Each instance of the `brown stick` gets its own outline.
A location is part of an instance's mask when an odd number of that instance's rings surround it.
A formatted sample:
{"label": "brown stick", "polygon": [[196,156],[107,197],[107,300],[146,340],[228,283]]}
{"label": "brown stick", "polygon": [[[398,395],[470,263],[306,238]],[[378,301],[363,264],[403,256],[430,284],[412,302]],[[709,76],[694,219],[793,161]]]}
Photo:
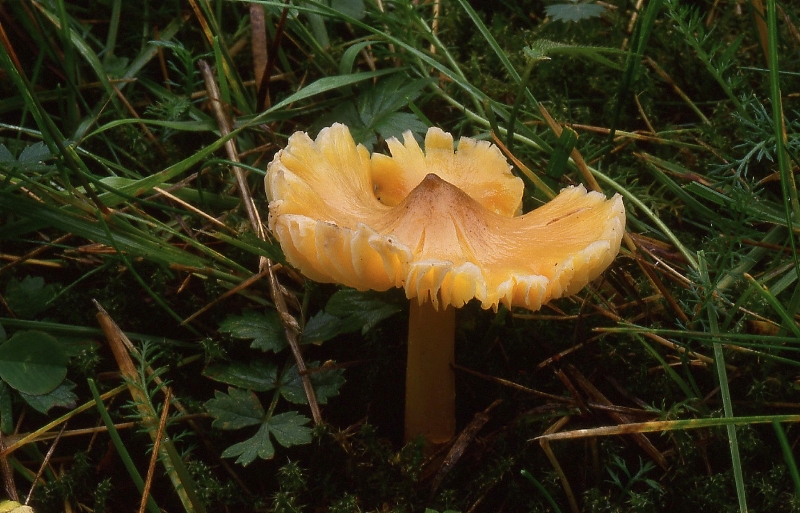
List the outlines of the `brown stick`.
{"label": "brown stick", "polygon": [[139,513],[144,513],[147,506],[147,500],[152,483],[152,479],[155,469],[155,465],[158,458],[158,453],[168,417],[170,402],[172,395],[171,389],[165,386],[165,392],[164,405],[160,419],[157,434],[154,443],[145,483],[140,504]]}
{"label": "brown stick", "polygon": [[[301,330],[297,321],[288,311],[281,287],[274,272],[273,263],[268,259],[262,257],[260,264],[261,271],[267,270],[269,277],[270,294],[280,317],[288,343],[295,359],[300,377],[311,409],[314,422],[319,425],[322,421],[319,406],[299,347],[298,336]],[[221,135],[225,137],[231,133],[229,121],[221,102],[219,89],[211,69],[203,59],[197,62],[205,82],[206,88]],[[244,172],[240,166],[232,167],[238,186],[253,231],[259,239],[266,240],[265,230],[247,185]],[[226,140],[225,148],[230,160],[239,163],[239,156],[233,138]],[[266,78],[269,72],[269,66],[265,73]]]}

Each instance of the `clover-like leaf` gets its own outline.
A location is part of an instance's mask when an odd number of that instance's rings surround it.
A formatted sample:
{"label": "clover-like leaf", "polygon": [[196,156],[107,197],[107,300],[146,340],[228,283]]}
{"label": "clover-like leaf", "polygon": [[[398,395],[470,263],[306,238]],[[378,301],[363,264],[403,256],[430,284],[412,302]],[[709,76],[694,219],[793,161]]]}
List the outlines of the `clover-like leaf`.
{"label": "clover-like leaf", "polygon": [[232,430],[263,423],[266,413],[257,396],[251,391],[230,387],[227,394],[220,391],[215,391],[215,397],[205,403],[206,409],[215,419],[211,425],[217,429]]}
{"label": "clover-like leaf", "polygon": [[35,331],[25,331],[16,333],[0,346],[0,378],[13,388],[21,392],[33,395],[47,394],[59,386],[66,376],[67,370],[67,358],[57,340],[46,333]]}
{"label": "clover-like leaf", "polygon": [[221,322],[219,331],[229,333],[232,337],[240,339],[252,339],[251,347],[265,351],[271,351],[278,352],[287,347],[287,343],[278,313],[274,311],[269,311],[264,314],[246,310],[242,315],[230,315]]}
{"label": "clover-like leaf", "polygon": [[37,395],[32,395],[24,393],[20,394],[23,399],[33,408],[40,412],[45,414],[52,408],[57,406],[68,408],[73,408],[77,402],[78,396],[72,391],[76,388],[76,384],[66,379],[57,387],[49,393]]}
{"label": "clover-like leaf", "polygon": [[4,297],[10,309],[19,317],[29,319],[46,309],[49,305],[49,301],[55,297],[56,291],[55,286],[51,284],[45,285],[44,279],[40,277],[35,277],[27,276],[21,281],[12,278],[6,286]]}

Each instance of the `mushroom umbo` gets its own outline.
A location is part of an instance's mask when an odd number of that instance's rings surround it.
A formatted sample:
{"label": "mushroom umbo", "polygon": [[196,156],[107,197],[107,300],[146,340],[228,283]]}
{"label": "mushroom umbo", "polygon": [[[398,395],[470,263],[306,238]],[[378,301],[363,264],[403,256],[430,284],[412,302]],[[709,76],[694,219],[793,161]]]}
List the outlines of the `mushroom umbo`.
{"label": "mushroom umbo", "polygon": [[406,397],[405,440],[421,435],[432,445],[447,442],[455,433],[455,386],[452,365],[454,361],[455,309],[476,298],[484,309],[516,306],[535,311],[552,299],[576,293],[611,264],[619,250],[625,224],[625,210],[620,195],[608,199],[600,192],[587,192],[583,186],[566,187],[548,204],[520,216],[523,186],[497,148],[487,142],[462,137],[455,152],[451,135],[432,127],[426,135],[424,152],[409,132],[402,143],[394,138],[387,141],[391,155],[373,154],[353,140],[346,125],[336,124],[322,130],[314,141],[303,131],[291,135],[286,148],[278,152],[269,166],[265,181],[269,204],[269,228],[280,243],[288,261],[313,281],[343,284],[360,290],[402,287],[410,301]]}

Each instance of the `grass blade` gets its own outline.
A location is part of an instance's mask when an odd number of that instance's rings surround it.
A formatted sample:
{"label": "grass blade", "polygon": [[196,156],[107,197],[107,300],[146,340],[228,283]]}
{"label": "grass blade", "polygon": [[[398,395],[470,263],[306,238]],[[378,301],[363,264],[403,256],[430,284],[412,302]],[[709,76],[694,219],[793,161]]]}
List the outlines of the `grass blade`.
{"label": "grass blade", "polygon": [[[96,407],[108,431],[109,436],[131,479],[141,494],[144,490],[144,481],[137,469],[125,445],[115,427],[112,419],[104,405],[99,393],[96,385],[93,379],[89,378],[87,381],[90,391],[94,399]],[[160,510],[151,494],[148,499],[147,505],[149,513],[160,513]]]}
{"label": "grass blade", "polygon": [[[747,513],[747,507],[743,472],[735,426],[730,423],[727,427],[736,491],[741,513]],[[732,404],[722,346],[719,342],[713,342],[715,366],[717,370],[725,418],[733,418]],[[714,305],[713,294],[714,288],[710,279],[704,252],[700,251],[698,257],[700,275],[707,294],[705,299],[709,325],[712,334],[718,334],[719,332],[716,309]]]}

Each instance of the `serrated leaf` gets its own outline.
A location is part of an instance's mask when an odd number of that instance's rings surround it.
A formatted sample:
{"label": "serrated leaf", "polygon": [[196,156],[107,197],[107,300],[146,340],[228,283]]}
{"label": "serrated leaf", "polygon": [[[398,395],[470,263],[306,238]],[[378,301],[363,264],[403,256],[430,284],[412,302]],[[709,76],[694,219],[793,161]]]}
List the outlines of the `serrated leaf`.
{"label": "serrated leaf", "polygon": [[48,302],[54,298],[56,293],[56,289],[54,285],[50,284],[46,285],[43,277],[35,277],[27,276],[21,281],[12,278],[7,285],[5,290],[4,297],[10,309],[19,317],[29,319],[43,311],[49,306]]}
{"label": "serrated leaf", "polygon": [[209,414],[215,418],[212,424],[216,429],[233,430],[262,423],[266,414],[257,396],[251,391],[230,387],[227,394],[220,391],[215,391],[215,397],[206,402],[205,406]]}
{"label": "serrated leaf", "polygon": [[570,22],[576,22],[594,17],[599,17],[605,11],[605,7],[594,3],[588,3],[570,2],[550,5],[545,8],[545,13],[555,21]]}
{"label": "serrated leaf", "polygon": [[270,431],[278,442],[284,447],[288,448],[294,445],[298,445],[310,443],[312,439],[312,430],[304,425],[310,422],[310,419],[293,411],[288,412],[273,416],[267,423]]}
{"label": "serrated leaf", "polygon": [[380,81],[365,94],[359,94],[356,105],[365,136],[374,140],[374,133],[378,133],[383,139],[402,136],[404,132],[409,130],[413,133],[423,135],[428,128],[419,120],[415,114],[397,112],[419,96],[422,90],[430,81],[422,79],[411,81],[400,75],[396,75]]}
{"label": "serrated leaf", "polygon": [[402,136],[407,130],[421,137],[427,132],[427,126],[421,121],[420,121],[416,114],[403,112],[394,112],[377,120],[372,129],[379,134],[383,140],[394,138],[402,139]]}
{"label": "serrated leaf", "polygon": [[76,404],[78,397],[73,391],[76,387],[75,383],[65,379],[57,388],[46,394],[34,395],[23,393],[19,394],[31,407],[42,413],[46,414],[51,408],[56,407],[73,408]]}
{"label": "serrated leaf", "polygon": [[263,314],[248,310],[241,315],[230,315],[221,322],[219,331],[229,333],[232,337],[242,339],[252,339],[251,347],[265,351],[273,351],[277,353],[287,347],[287,343],[277,311],[270,310]]}
{"label": "serrated leaf", "polygon": [[270,434],[282,446],[288,448],[292,446],[310,443],[312,430],[304,425],[311,421],[310,419],[293,411],[289,411],[272,417],[262,424],[256,434],[252,437],[229,447],[222,453],[222,457],[237,457],[236,463],[246,466],[254,461],[256,457],[267,459],[274,457],[274,447],[270,439]]}
{"label": "serrated leaf", "polygon": [[246,466],[254,461],[258,457],[265,459],[271,459],[274,455],[274,447],[270,440],[268,424],[263,423],[256,434],[256,435],[242,442],[237,443],[229,447],[223,451],[222,457],[237,457],[236,463]]}
{"label": "serrated leaf", "polygon": [[[338,395],[340,387],[346,382],[343,376],[343,369],[333,369],[314,372],[309,373],[312,385],[314,389],[317,401],[321,404],[326,404],[329,398]],[[295,364],[281,375],[278,386],[281,394],[286,400],[296,404],[307,404],[307,397],[299,374]],[[319,367],[319,362],[308,362],[308,369],[311,370]]]}
{"label": "serrated leaf", "polygon": [[214,364],[210,365],[203,371],[203,375],[211,379],[240,388],[258,392],[262,392],[274,389],[277,382],[277,374],[278,370],[276,365],[256,360],[247,364],[240,362],[235,362],[220,364]]}
{"label": "serrated leaf", "polygon": [[528,46],[523,48],[523,53],[527,59],[534,61],[538,61],[550,59],[550,55],[554,54],[588,58],[609,67],[613,69],[622,70],[621,66],[604,56],[604,54],[621,55],[625,53],[616,48],[569,44],[542,39],[537,39]]}
{"label": "serrated leaf", "polygon": [[18,159],[19,162],[27,164],[32,163],[40,163],[45,160],[49,159],[52,155],[48,147],[42,142],[38,142],[34,144],[26,146],[21,153]]}
{"label": "serrated leaf", "polygon": [[363,292],[352,289],[342,289],[334,294],[326,304],[325,311],[343,320],[342,333],[360,330],[364,334],[374,327],[379,322],[401,311],[401,307],[383,300],[380,295],[372,292]]}
{"label": "serrated leaf", "polygon": [[0,346],[0,378],[10,386],[18,391],[34,395],[45,394],[55,389],[65,379],[67,371],[66,367],[67,359],[58,341],[53,337],[45,333],[36,331],[26,331],[17,333]]}
{"label": "serrated leaf", "polygon": [[310,343],[318,344],[329,340],[342,333],[343,324],[341,319],[324,311],[320,311],[308,320],[302,333],[302,340],[303,344]]}
{"label": "serrated leaf", "polygon": [[383,138],[399,137],[408,130],[421,137],[427,130],[426,125],[419,120],[415,114],[400,111],[420,95],[422,90],[430,81],[425,78],[411,81],[400,75],[394,75],[358,91],[355,102],[346,102],[335,108],[329,115],[321,116],[312,129],[318,130],[335,122],[341,122],[348,126],[355,141],[371,148],[377,140],[376,134]]}
{"label": "serrated leaf", "polygon": [[549,54],[556,50],[567,48],[574,48],[577,46],[564,43],[542,39],[537,39],[528,46],[523,48],[523,53],[528,59],[535,60],[544,60],[549,58]]}

